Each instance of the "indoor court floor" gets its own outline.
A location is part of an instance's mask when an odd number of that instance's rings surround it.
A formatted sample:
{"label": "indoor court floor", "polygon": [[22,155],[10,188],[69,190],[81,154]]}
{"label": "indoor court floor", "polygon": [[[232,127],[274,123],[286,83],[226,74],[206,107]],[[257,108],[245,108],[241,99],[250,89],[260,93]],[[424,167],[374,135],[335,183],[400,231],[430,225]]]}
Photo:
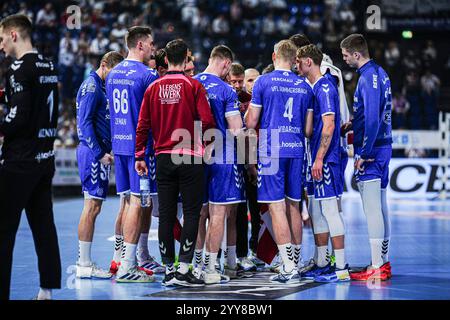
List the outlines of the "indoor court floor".
{"label": "indoor court floor", "polygon": [[[352,282],[333,284],[316,284],[306,280],[296,284],[282,285],[269,283],[270,272],[260,272],[254,278],[234,280],[226,284],[207,286],[200,288],[166,288],[161,285],[162,276],[158,275],[155,283],[145,284],[119,284],[112,280],[80,280],[75,278],[75,265],[78,253],[77,228],[83,202],[81,198],[55,200],[54,207],[55,220],[57,226],[62,263],[62,289],[54,291],[53,299],[64,300],[130,300],[169,299],[222,300],[226,299],[336,300],[359,300],[450,299],[450,201],[418,199],[389,199],[392,230],[390,254],[393,276],[391,280],[379,283]],[[39,286],[37,264],[32,238],[25,215],[23,215],[17,235],[14,256],[11,289],[11,299],[26,300],[32,299],[36,294]],[[348,198],[344,197],[343,204],[346,227],[346,247],[347,259],[351,267],[361,267],[370,263],[370,253],[366,221],[359,198]],[[113,234],[115,218],[119,203],[117,197],[109,197],[97,221],[92,252],[93,260],[101,267],[108,268],[113,252]],[[153,218],[149,239],[149,247],[152,255],[160,259],[157,244],[157,219]],[[304,261],[312,257],[313,247],[311,230],[305,228],[302,253]]]}

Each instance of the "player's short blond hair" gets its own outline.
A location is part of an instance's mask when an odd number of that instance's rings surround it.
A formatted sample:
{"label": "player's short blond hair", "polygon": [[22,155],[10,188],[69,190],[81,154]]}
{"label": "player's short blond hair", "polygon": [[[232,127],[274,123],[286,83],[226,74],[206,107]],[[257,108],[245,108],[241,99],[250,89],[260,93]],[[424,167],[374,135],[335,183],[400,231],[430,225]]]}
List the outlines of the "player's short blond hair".
{"label": "player's short blond hair", "polygon": [[296,52],[297,48],[294,43],[290,40],[282,40],[275,44],[274,49],[274,54],[275,52],[277,58],[283,60],[287,62],[294,62],[294,61],[296,57]]}

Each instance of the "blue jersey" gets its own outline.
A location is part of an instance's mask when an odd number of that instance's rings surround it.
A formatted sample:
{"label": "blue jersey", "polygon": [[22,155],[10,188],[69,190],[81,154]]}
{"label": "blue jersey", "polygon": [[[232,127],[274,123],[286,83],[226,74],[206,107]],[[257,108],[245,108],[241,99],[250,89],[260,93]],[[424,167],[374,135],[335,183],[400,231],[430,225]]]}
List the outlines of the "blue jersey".
{"label": "blue jersey", "polygon": [[334,83],[327,77],[322,77],[311,86],[314,93],[313,116],[313,134],[311,138],[311,152],[312,162],[314,162],[321,143],[321,138],[323,126],[322,116],[330,114],[334,114],[334,119],[335,127],[329,148],[323,160],[324,163],[340,163],[340,114],[339,97],[337,89]]}
{"label": "blue jersey", "polygon": [[[226,140],[228,125],[226,118],[235,115],[240,115],[240,111],[239,107],[240,105],[237,93],[232,87],[217,76],[209,73],[201,73],[194,77],[196,80],[200,81],[206,90],[208,95],[208,98],[216,124],[216,128],[220,131],[223,137],[223,148],[227,147],[225,152],[222,153],[224,162],[227,158],[227,153],[229,160],[234,162],[236,159],[236,150],[235,143],[231,144],[235,139],[230,139]],[[220,150],[216,149],[215,156],[218,157]]]}
{"label": "blue jersey", "polygon": [[94,156],[97,161],[101,159],[105,153],[109,153],[111,149],[110,114],[104,88],[104,84],[102,80],[95,71],[91,71],[89,76],[81,85],[78,91],[76,99],[77,132],[80,143],[90,148]]}
{"label": "blue jersey", "polygon": [[[133,60],[124,60],[111,70],[106,81],[106,91],[108,100],[111,107],[111,125],[112,147],[114,154],[132,156],[134,156],[135,150],[135,137],[138,119],[142,101],[146,90],[151,83],[159,77],[156,71],[148,67],[141,62]],[[152,153],[152,139],[149,135],[149,144],[147,150]]]}
{"label": "blue jersey", "polygon": [[[252,106],[262,108],[260,122],[260,133],[258,153],[260,157],[262,156],[286,158],[303,158],[304,148],[304,130],[305,118],[307,109],[311,109],[313,98],[312,90],[303,77],[300,77],[290,71],[284,70],[276,70],[272,72],[258,77],[254,85],[251,102]],[[272,136],[271,130],[276,130],[278,133],[278,139]]]}
{"label": "blue jersey", "polygon": [[354,139],[354,143],[355,147],[361,147],[361,151],[360,156],[364,159],[373,158],[372,150],[374,146],[392,145],[392,138],[391,115],[392,103],[390,79],[385,71],[372,60],[371,60],[363,66],[357,71],[360,75],[354,97],[353,111],[354,115],[353,123]]}

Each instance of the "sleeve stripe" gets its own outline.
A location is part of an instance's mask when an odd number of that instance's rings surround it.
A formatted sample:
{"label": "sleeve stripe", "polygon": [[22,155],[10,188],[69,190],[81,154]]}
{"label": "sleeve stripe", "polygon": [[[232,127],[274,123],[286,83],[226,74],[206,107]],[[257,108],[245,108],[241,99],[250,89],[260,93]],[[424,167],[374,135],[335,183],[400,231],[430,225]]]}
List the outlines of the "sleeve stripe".
{"label": "sleeve stripe", "polygon": [[322,116],[333,114],[334,116],[335,112],[324,112],[326,113],[322,113]]}
{"label": "sleeve stripe", "polygon": [[256,108],[262,108],[262,105],[253,103],[254,102],[251,102],[251,106],[255,107]]}

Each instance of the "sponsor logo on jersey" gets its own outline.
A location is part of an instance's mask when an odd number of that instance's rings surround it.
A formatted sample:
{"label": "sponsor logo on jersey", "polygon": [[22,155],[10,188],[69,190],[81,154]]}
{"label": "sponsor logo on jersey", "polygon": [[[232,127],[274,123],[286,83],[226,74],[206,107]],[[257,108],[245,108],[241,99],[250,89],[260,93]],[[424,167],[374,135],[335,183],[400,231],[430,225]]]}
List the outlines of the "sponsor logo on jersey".
{"label": "sponsor logo on jersey", "polygon": [[39,78],[39,82],[42,84],[51,83],[58,83],[58,77],[56,76],[40,76]]}
{"label": "sponsor logo on jersey", "polygon": [[178,103],[181,98],[181,93],[182,83],[178,83],[174,84],[164,84],[160,85],[159,93],[159,97],[161,100],[161,104],[171,104]]}
{"label": "sponsor logo on jersey", "polygon": [[15,71],[19,69],[21,66],[23,62],[24,61],[16,61],[11,65],[11,69]]}
{"label": "sponsor logo on jersey", "polygon": [[18,93],[23,91],[23,86],[19,83],[15,81],[15,79],[14,75],[11,75],[10,80],[10,85],[14,93]]}
{"label": "sponsor logo on jersey", "polygon": [[56,137],[57,135],[57,129],[55,128],[42,128],[44,129],[40,129],[38,134],[38,138]]}
{"label": "sponsor logo on jersey", "polygon": [[373,80],[372,78],[373,82],[373,88],[376,89],[378,88],[378,76],[377,74],[373,74]]}
{"label": "sponsor logo on jersey", "polygon": [[5,119],[5,122],[9,123],[16,117],[17,111],[17,106],[16,106],[12,108],[11,108],[9,113],[8,114]]}

